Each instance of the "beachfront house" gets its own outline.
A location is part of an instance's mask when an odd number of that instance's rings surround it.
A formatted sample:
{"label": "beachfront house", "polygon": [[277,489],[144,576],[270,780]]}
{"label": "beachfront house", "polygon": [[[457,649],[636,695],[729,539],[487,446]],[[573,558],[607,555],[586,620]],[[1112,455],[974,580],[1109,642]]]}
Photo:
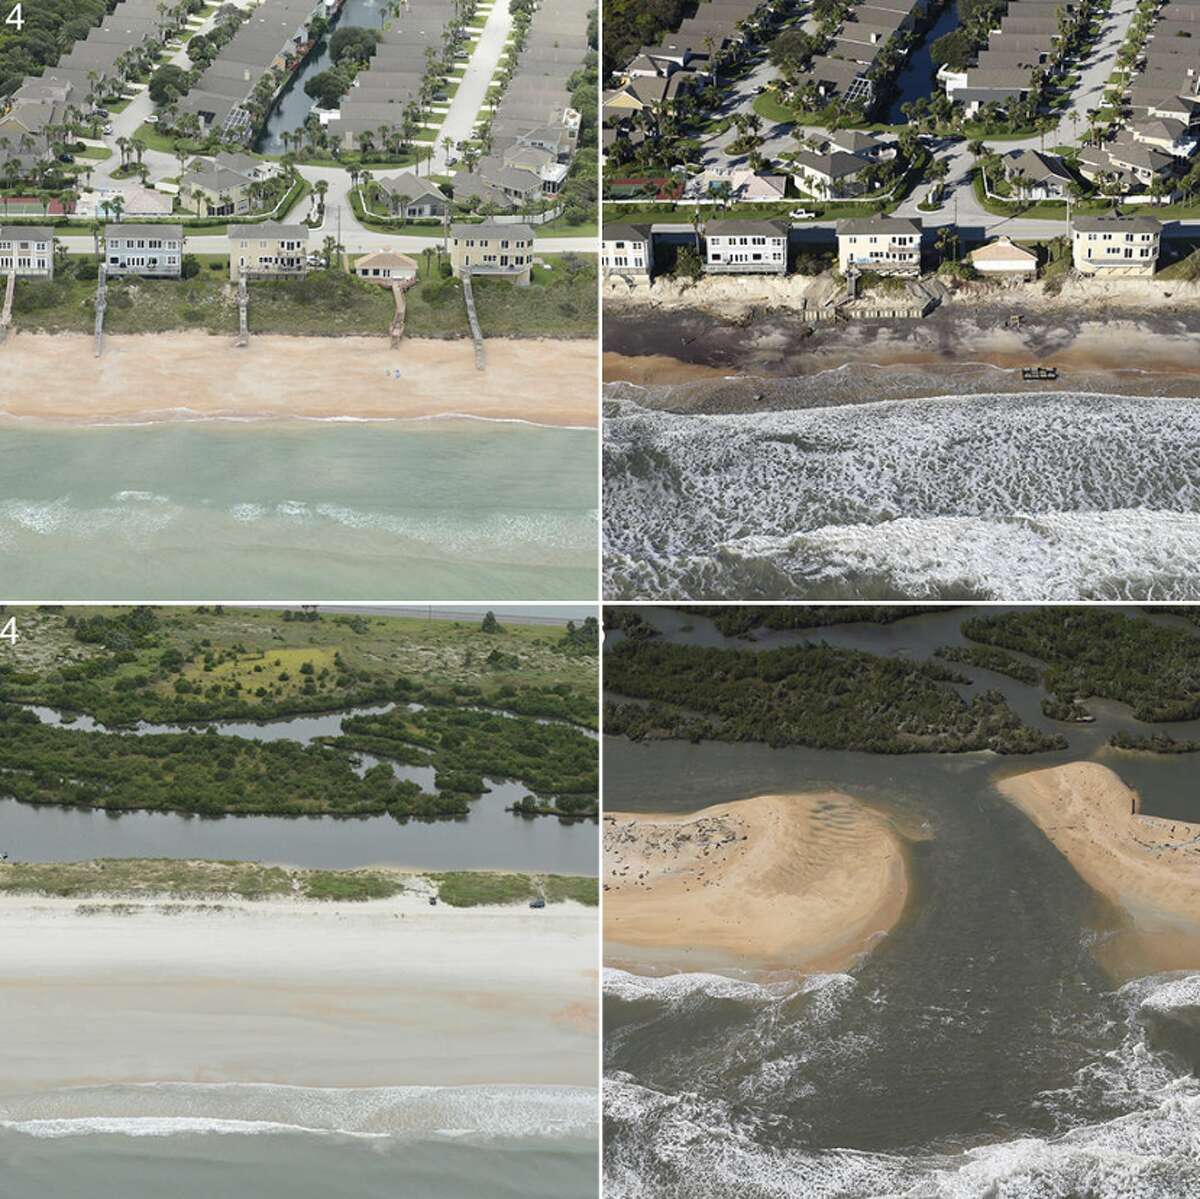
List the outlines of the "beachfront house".
{"label": "beachfront house", "polygon": [[1159,255],[1162,225],[1156,219],[1144,216],[1075,216],[1071,223],[1072,256],[1074,268],[1084,275],[1106,277],[1148,277],[1154,275]]}
{"label": "beachfront house", "polygon": [[307,270],[307,250],[309,229],[305,226],[266,222],[231,227],[227,235],[230,264],[230,277],[235,282],[241,277],[251,280],[303,277]]}
{"label": "beachfront house", "polygon": [[533,261],[533,229],[526,224],[499,224],[492,221],[477,224],[459,223],[452,225],[450,252],[453,276],[459,277],[463,274],[496,276],[510,279],[522,287],[530,284]]}
{"label": "beachfront house", "polygon": [[184,241],[183,226],[176,224],[106,224],[104,230],[104,259],[108,276],[181,277]]}
{"label": "beachfront house", "polygon": [[1001,237],[971,251],[967,256],[967,260],[982,277],[1004,281],[1025,281],[1036,277],[1038,265],[1037,254],[1014,243],[1007,237]]}
{"label": "beachfront house", "polygon": [[705,248],[704,271],[713,274],[785,274],[787,269],[789,227],[779,221],[744,219],[708,221],[705,230]]}
{"label": "beachfront house", "polygon": [[603,228],[601,248],[601,268],[604,275],[618,274],[648,280],[653,273],[653,258],[652,237],[648,227],[616,223],[612,224],[606,223]]}
{"label": "beachfront house", "polygon": [[52,279],[54,272],[54,234],[51,228],[37,226],[0,226],[0,275],[5,277],[13,271],[20,278],[39,278]]}
{"label": "beachfront house", "polygon": [[391,250],[386,249],[370,253],[357,259],[353,267],[353,273],[360,278],[386,286],[396,283],[407,283],[416,279],[418,271],[417,262],[408,256]]}
{"label": "beachfront house", "polygon": [[840,272],[845,275],[852,269],[890,275],[919,276],[921,268],[922,223],[916,219],[877,216],[840,220],[836,226]]}

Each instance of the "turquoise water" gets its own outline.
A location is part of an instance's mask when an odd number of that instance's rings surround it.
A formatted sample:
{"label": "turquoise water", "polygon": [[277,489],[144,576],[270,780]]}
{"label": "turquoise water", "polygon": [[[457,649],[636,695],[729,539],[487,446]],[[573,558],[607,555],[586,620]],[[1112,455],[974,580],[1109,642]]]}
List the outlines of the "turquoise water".
{"label": "turquoise water", "polygon": [[144,1086],[85,1087],[30,1096],[0,1096],[0,1193],[8,1199],[135,1199],[203,1199],[231,1195],[270,1199],[322,1199],[351,1195],[364,1199],[459,1199],[480,1194],[495,1199],[593,1199],[597,1192],[598,1148],[596,1092],[583,1088],[513,1087],[327,1089],[226,1084],[163,1084]]}
{"label": "turquoise water", "polygon": [[597,443],[595,431],[464,420],[397,422],[194,422],[130,427],[0,428],[0,575],[5,599],[488,600],[590,599],[597,595]]}

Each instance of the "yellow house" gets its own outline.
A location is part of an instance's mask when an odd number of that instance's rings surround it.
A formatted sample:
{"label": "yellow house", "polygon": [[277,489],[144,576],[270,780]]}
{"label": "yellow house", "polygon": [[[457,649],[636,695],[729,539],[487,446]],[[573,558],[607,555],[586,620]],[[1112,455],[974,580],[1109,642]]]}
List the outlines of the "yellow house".
{"label": "yellow house", "polygon": [[475,275],[492,275],[511,279],[523,287],[530,283],[533,260],[533,232],[530,226],[523,224],[499,224],[492,221],[478,224],[453,224],[450,251],[453,275],[458,278],[465,272]]}
{"label": "yellow house", "polygon": [[307,249],[309,229],[305,226],[266,222],[229,227],[228,238],[231,278],[235,283],[243,274],[248,280],[296,277],[302,277],[307,272]]}

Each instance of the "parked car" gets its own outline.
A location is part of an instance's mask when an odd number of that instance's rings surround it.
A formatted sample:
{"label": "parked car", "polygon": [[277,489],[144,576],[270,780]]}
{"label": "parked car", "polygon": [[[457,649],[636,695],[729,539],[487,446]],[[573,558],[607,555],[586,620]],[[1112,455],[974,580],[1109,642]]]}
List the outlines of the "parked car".
{"label": "parked car", "polygon": [[64,163],[74,163],[75,159],[74,155],[68,152],[64,152],[58,155],[58,161]]}
{"label": "parked car", "polygon": [[92,115],[106,118],[110,116],[109,110],[101,107],[97,107],[92,110]]}
{"label": "parked car", "polygon": [[803,209],[794,209],[789,214],[790,218],[796,220],[815,219],[817,215],[814,211]]}
{"label": "parked car", "polygon": [[104,134],[109,135],[113,134],[114,128],[111,123],[106,123],[103,128]]}
{"label": "parked car", "polygon": [[312,253],[307,256],[307,262],[310,267],[320,267],[324,265],[324,258],[321,254]]}
{"label": "parked car", "polygon": [[156,114],[149,114],[145,119],[146,124],[155,124],[159,123],[160,117]]}

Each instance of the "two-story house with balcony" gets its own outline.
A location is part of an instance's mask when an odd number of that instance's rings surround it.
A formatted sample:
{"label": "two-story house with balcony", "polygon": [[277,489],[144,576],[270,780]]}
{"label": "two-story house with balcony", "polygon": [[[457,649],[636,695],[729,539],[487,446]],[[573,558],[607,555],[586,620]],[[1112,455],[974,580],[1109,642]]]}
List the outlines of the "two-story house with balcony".
{"label": "two-story house with balcony", "polygon": [[183,227],[178,224],[110,224],[104,227],[104,259],[108,276],[181,277],[184,241]]}
{"label": "two-story house with balcony", "polygon": [[920,276],[922,225],[919,220],[884,216],[840,220],[836,226],[839,257],[839,269],[843,275],[854,269],[882,274]]}

